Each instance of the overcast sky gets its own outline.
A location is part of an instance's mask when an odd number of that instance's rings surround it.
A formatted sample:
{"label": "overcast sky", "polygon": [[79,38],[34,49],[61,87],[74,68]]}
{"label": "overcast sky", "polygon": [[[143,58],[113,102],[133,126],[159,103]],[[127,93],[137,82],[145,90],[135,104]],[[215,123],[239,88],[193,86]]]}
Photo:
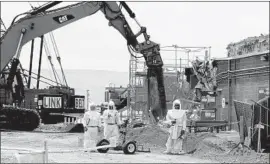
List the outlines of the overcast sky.
{"label": "overcast sky", "polygon": [[[211,57],[226,57],[226,46],[231,42],[236,42],[247,37],[252,36],[269,33],[269,3],[265,2],[189,2],[127,2],[132,10],[135,12],[137,18],[142,25],[147,27],[147,31],[151,36],[151,40],[164,46],[175,44],[179,46],[211,46]],[[129,53],[126,46],[126,40],[112,27],[108,27],[108,22],[104,17],[103,13],[99,12],[95,14],[56,30],[54,34],[61,57],[64,69],[84,69],[107,70],[121,71],[128,72],[129,57]],[[18,14],[22,13],[31,9],[28,2],[2,2],[1,7],[1,17],[7,26],[9,26],[13,18]],[[22,51],[21,60],[25,67],[28,67],[30,52],[30,42],[24,46]],[[162,52],[163,59],[170,58],[175,54],[172,52]],[[39,49],[37,40],[35,52],[36,56],[35,61],[38,61],[38,57]],[[139,30],[134,21],[131,25],[135,33]],[[48,64],[44,54],[44,61],[43,68],[48,68]],[[35,2],[30,2],[34,7],[39,5]],[[58,6],[64,6],[70,4],[66,2]],[[133,22],[129,17],[128,22]],[[48,34],[47,40],[50,38]],[[55,65],[57,60],[54,60]],[[45,2],[38,2],[42,4]],[[125,13],[127,18],[129,16]]]}

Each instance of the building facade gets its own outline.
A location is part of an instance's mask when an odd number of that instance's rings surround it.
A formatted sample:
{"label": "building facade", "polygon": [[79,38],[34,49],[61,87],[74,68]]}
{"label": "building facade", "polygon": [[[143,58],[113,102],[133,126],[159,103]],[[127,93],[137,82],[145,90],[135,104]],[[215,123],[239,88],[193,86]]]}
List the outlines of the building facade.
{"label": "building facade", "polygon": [[236,115],[233,100],[245,102],[251,104],[252,100],[257,101],[263,98],[269,94],[269,77],[270,71],[269,64],[270,66],[269,55],[269,50],[266,51],[260,52],[253,54],[247,54],[238,56],[234,56],[223,59],[216,60],[218,65],[217,82],[219,90],[218,95],[216,98],[217,118],[219,120],[227,120],[230,122],[237,122]]}

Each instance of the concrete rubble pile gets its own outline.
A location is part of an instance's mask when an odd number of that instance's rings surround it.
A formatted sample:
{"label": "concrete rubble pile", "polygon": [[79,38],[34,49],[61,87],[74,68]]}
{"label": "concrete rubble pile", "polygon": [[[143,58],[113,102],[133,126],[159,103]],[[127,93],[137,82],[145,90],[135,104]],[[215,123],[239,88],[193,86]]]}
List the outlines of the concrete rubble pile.
{"label": "concrete rubble pile", "polygon": [[[270,160],[268,154],[261,154],[254,152],[256,151],[251,150],[246,147],[237,146],[237,143],[238,142],[218,137],[214,136],[216,137],[210,137],[206,138],[198,145],[197,150],[191,155],[193,156],[204,159],[208,159],[216,161],[223,163],[266,163]],[[235,148],[236,145],[237,147]]]}
{"label": "concrete rubble pile", "polygon": [[[64,132],[81,132],[81,130],[77,131],[76,130],[74,127],[75,127],[75,125],[70,124],[59,123],[57,124],[42,124],[37,128],[33,131],[46,132],[61,132],[59,133]],[[77,126],[78,126],[77,124],[76,127]]]}
{"label": "concrete rubble pile", "polygon": [[216,91],[217,87],[216,77],[217,69],[218,69],[217,66],[216,61],[212,60],[211,61],[207,60],[203,61],[198,58],[196,60],[192,61],[192,66],[194,74],[195,74],[198,81],[197,85],[195,87],[196,94],[196,98],[192,100],[199,102],[201,101],[202,96],[202,92],[204,91],[208,92],[212,92]]}
{"label": "concrete rubble pile", "polygon": [[156,151],[160,152],[165,150],[165,145],[169,134],[167,130],[163,129],[158,126],[152,125],[146,125],[148,126],[137,128],[135,128],[131,130],[127,133],[127,139],[130,140],[134,140],[138,142],[138,144],[142,145],[146,148],[150,148],[151,150],[151,152]]}
{"label": "concrete rubble pile", "polygon": [[268,35],[264,35],[252,37],[249,37],[243,40],[236,43],[230,43],[227,47],[228,57],[243,55],[247,54],[263,52],[269,50],[269,33]]}
{"label": "concrete rubble pile", "polygon": [[[221,137],[214,133],[205,132],[199,133],[189,133],[187,132],[184,140],[183,147],[184,151],[192,156],[201,158],[208,159],[220,162],[233,163],[237,162],[250,163],[267,163],[269,160],[268,154],[259,154],[254,151],[249,149],[245,147],[241,148],[239,147],[232,149],[237,145],[238,141],[234,139],[230,139]],[[146,148],[151,148],[151,152],[161,153],[161,152],[165,151],[166,147],[165,145],[169,134],[167,128],[160,127],[155,125],[149,125],[145,127],[136,128],[129,131],[127,136],[128,140],[135,140]],[[238,139],[238,137],[235,138]]]}

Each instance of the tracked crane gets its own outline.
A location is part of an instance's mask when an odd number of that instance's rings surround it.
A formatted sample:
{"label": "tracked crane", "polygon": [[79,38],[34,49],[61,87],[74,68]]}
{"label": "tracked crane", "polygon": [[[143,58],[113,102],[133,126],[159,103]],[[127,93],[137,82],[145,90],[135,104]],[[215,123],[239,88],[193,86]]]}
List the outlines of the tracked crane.
{"label": "tracked crane", "polygon": [[[1,38],[0,42],[1,46],[0,63],[0,67],[2,82],[0,85],[4,93],[0,98],[0,115],[5,117],[7,121],[5,123],[8,127],[13,129],[16,128],[28,130],[32,130],[39,126],[40,118],[38,112],[32,109],[21,109],[20,104],[24,98],[23,88],[24,88],[21,78],[20,71],[18,68],[21,49],[25,44],[35,38],[67,25],[83,18],[94,14],[99,11],[103,12],[105,18],[109,21],[109,25],[115,28],[127,41],[127,45],[128,49],[131,54],[135,52],[141,54],[145,60],[148,67],[148,74],[156,77],[157,81],[160,104],[161,110],[159,118],[163,119],[167,112],[166,105],[166,99],[163,78],[163,62],[160,53],[160,48],[158,44],[150,40],[150,37],[147,32],[146,28],[140,25],[135,17],[135,15],[125,2],[109,2],[93,1],[81,2],[52,10],[47,10],[62,2],[60,1],[55,2],[50,2],[40,7],[28,12],[17,15],[10,26]],[[129,13],[130,17],[134,19],[140,27],[140,31],[138,33],[134,34],[125,17],[121,10],[123,8]],[[144,41],[140,43],[136,38],[142,34],[144,37]],[[14,80],[16,76],[16,85],[14,85]],[[2,123],[0,127],[4,127]],[[16,18],[21,17],[20,20]]]}

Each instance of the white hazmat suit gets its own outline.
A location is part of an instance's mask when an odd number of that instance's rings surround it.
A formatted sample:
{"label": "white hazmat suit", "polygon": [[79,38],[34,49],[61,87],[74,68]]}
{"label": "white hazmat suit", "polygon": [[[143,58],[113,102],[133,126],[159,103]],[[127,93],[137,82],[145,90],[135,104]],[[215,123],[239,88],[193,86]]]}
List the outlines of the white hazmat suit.
{"label": "white hazmat suit", "polygon": [[83,123],[85,128],[84,139],[84,148],[91,148],[96,147],[96,145],[98,141],[98,133],[101,126],[101,120],[100,113],[97,112],[95,104],[90,104],[90,110],[87,111],[84,115]]}
{"label": "white hazmat suit", "polygon": [[108,109],[104,111],[103,115],[104,125],[104,135],[105,139],[109,140],[111,146],[112,145],[114,148],[115,146],[116,148],[119,137],[119,130],[118,125],[121,125],[121,122],[119,114],[117,110],[116,109],[115,105],[113,101],[110,101],[108,105]]}
{"label": "white hazmat suit", "polygon": [[186,120],[187,122],[186,112],[183,110],[181,110],[181,104],[179,100],[175,100],[173,103],[173,109],[169,110],[167,114],[165,123],[166,123],[172,126],[170,127],[169,131],[170,135],[169,136],[166,144],[167,150],[163,153],[179,153],[182,151],[183,135],[186,129]]}

